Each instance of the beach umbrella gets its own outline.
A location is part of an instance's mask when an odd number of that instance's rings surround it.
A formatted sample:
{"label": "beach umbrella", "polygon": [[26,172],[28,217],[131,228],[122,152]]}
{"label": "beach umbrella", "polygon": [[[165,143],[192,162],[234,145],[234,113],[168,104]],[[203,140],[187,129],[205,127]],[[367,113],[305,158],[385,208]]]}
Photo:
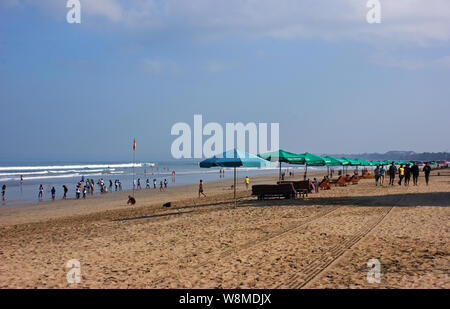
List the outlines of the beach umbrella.
{"label": "beach umbrella", "polygon": [[320,156],[316,155],[306,152],[307,153],[299,154],[299,156],[303,159],[305,166],[305,178],[307,174],[307,167],[310,166],[325,166],[330,160],[324,158]]}
{"label": "beach umbrella", "polygon": [[329,176],[329,167],[332,166],[342,166],[344,172],[344,166],[349,164],[349,162],[341,159],[329,156],[325,156],[324,158],[328,161],[326,162],[327,168],[327,173]]}
{"label": "beach umbrella", "polygon": [[303,159],[300,155],[282,150],[280,148],[280,150],[272,152],[270,152],[262,154],[258,154],[258,158],[259,157],[265,160],[273,162],[279,162],[279,178],[281,181],[281,164],[282,162],[292,164],[304,164],[304,160]]}
{"label": "beach umbrella", "polygon": [[268,167],[270,164],[270,162],[259,157],[255,155],[235,149],[224,152],[224,153],[205,160],[199,163],[201,168],[222,167],[230,167],[234,168],[234,206],[236,209],[236,168],[241,167]]}

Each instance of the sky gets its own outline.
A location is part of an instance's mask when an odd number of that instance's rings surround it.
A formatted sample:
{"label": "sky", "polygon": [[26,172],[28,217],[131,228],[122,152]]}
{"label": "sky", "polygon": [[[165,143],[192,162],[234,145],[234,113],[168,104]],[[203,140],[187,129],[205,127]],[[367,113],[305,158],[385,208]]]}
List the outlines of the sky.
{"label": "sky", "polygon": [[419,152],[449,151],[450,61],[450,2],[446,0],[381,0],[381,23],[369,24],[366,19],[369,9],[365,0],[330,1],[312,0],[81,0],[81,24],[68,24],[66,0],[1,0],[0,5],[0,163],[23,161],[131,161],[133,138],[137,142],[136,160],[147,162],[171,158],[171,144],[177,137],[170,134],[172,126],[179,121],[193,126],[194,114],[202,114],[204,123],[280,123],[280,148],[293,152],[330,153],[357,153],[408,150]]}

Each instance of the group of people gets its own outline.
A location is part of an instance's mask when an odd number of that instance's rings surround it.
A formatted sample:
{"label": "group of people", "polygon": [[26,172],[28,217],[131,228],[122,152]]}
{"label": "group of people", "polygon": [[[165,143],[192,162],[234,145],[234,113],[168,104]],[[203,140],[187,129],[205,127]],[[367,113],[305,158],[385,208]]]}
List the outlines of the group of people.
{"label": "group of people", "polygon": [[[160,181],[159,187],[159,191],[160,191],[164,192],[167,187],[168,187],[168,183],[167,179],[164,179],[164,181]],[[137,180],[137,184],[135,180],[133,182],[133,189],[142,189],[141,183],[141,179],[139,177]],[[150,181],[151,180],[147,178],[146,181],[146,189],[147,189],[151,188]],[[153,189],[157,189],[157,180],[155,177],[153,180]]]}
{"label": "group of people", "polygon": [[[393,161],[387,170],[382,166],[376,166],[374,172],[376,184],[377,185],[383,186],[387,174],[389,177],[389,185],[394,187],[396,175],[399,175],[398,185],[409,186],[410,182],[412,176],[414,186],[418,186],[418,180],[420,172],[419,166],[415,162],[412,166],[405,164],[407,165],[401,165],[398,169]],[[423,168],[426,184],[427,186],[429,183],[429,179],[431,171],[431,166],[426,162]]]}

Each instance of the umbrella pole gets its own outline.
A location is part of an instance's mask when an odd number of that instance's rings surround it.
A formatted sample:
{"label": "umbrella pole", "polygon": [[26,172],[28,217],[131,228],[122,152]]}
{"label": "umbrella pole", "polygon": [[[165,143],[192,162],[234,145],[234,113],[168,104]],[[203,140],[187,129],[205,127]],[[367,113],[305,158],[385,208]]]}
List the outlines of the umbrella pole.
{"label": "umbrella pole", "polygon": [[236,167],[234,167],[234,208],[236,208],[237,207],[236,202]]}
{"label": "umbrella pole", "polygon": [[279,163],[279,181],[281,181],[281,160]]}

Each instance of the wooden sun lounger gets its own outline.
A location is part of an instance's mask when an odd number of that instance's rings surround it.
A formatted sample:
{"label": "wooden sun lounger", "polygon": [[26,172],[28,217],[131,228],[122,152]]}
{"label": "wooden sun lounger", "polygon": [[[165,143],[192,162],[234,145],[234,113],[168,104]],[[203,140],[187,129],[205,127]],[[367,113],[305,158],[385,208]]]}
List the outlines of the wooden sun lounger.
{"label": "wooden sun lounger", "polygon": [[279,184],[292,183],[294,187],[295,191],[296,190],[299,197],[304,197],[309,195],[307,194],[313,190],[312,184],[310,181],[306,180],[307,181],[280,181],[276,183]]}
{"label": "wooden sun lounger", "polygon": [[325,179],[324,179],[320,182],[318,186],[323,190],[327,190],[331,189],[330,182],[331,181],[327,178]]}
{"label": "wooden sun lounger", "polygon": [[258,196],[258,200],[262,200],[267,197],[284,197],[288,199],[295,199],[297,195],[297,192],[294,187],[293,183],[282,183],[284,184],[256,185],[252,185],[252,195]]}
{"label": "wooden sun lounger", "polygon": [[349,183],[346,181],[346,177],[342,176],[341,176],[336,180],[330,180],[329,184],[337,186],[337,185],[341,186],[345,186]]}
{"label": "wooden sun lounger", "polygon": [[358,184],[359,178],[359,176],[355,175],[351,176],[353,177],[347,177],[348,184],[349,183],[350,183],[354,185],[354,184]]}

